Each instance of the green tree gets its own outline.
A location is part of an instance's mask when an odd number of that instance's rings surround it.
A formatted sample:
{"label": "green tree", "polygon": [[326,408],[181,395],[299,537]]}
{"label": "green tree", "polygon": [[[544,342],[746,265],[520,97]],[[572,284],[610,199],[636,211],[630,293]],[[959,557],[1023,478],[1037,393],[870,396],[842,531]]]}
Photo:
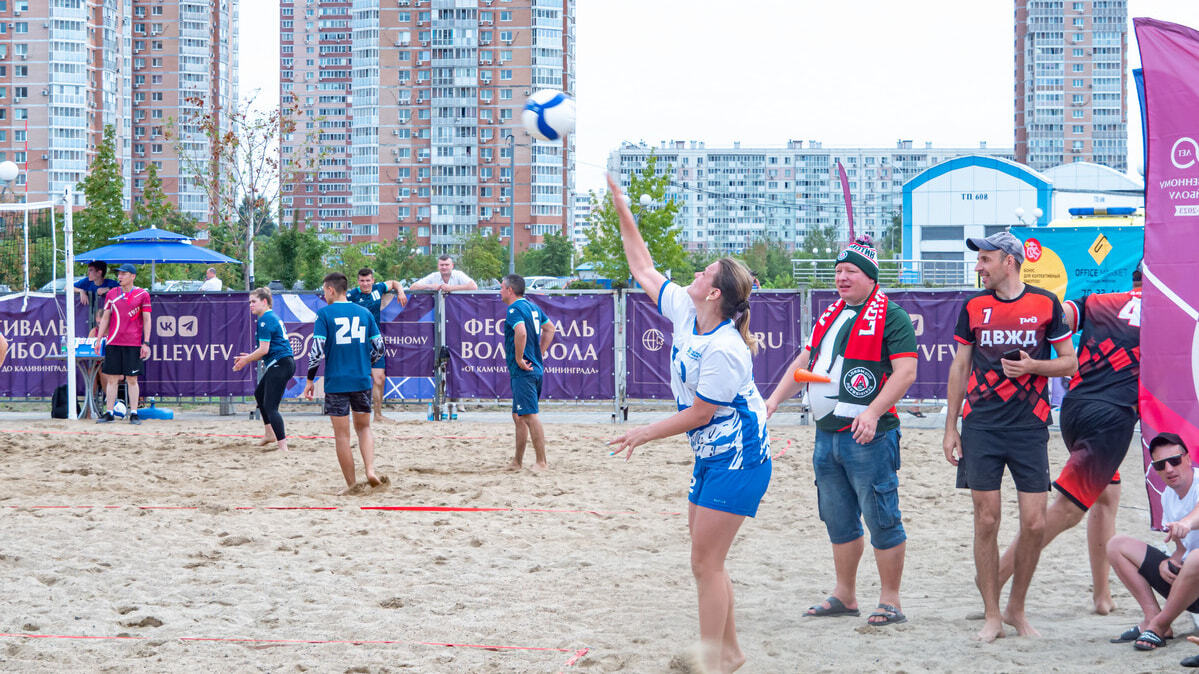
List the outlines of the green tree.
{"label": "green tree", "polygon": [[115,156],[115,129],[110,125],[106,125],[94,159],[86,176],[76,187],[86,196],[87,206],[74,215],[74,247],[77,252],[88,251],[111,243],[110,238],[133,230],[122,204],[124,184],[120,168]]}
{"label": "green tree", "polygon": [[758,275],[760,284],[765,288],[790,288],[795,287],[791,261],[792,257],[781,243],[768,238],[757,240],[743,251],[738,257],[754,272]]}
{"label": "green tree", "polygon": [[[630,208],[638,223],[638,228],[657,267],[663,271],[670,270],[676,275],[686,272],[690,267],[684,250],[679,240],[681,228],[674,224],[679,205],[673,200],[664,202],[666,190],[670,182],[670,170],[665,171],[661,176],[656,175],[657,156],[651,154],[641,172],[632,174],[628,193],[631,197]],[[591,234],[583,252],[583,260],[594,264],[598,273],[612,280],[615,286],[623,286],[630,276],[620,233],[618,215],[608,193],[599,199],[593,191],[591,198]],[[652,201],[649,206],[642,206],[640,195],[649,195]]]}
{"label": "green tree", "polygon": [[293,224],[293,226],[279,228],[270,236],[260,240],[258,248],[259,256],[257,263],[261,271],[260,276],[267,280],[278,280],[290,289],[297,280],[302,280],[305,288],[317,288],[327,271],[323,260],[328,251],[328,244],[320,239],[315,231],[311,229],[302,230]]}
{"label": "green tree", "polygon": [[572,272],[571,265],[573,250],[573,245],[567,237],[557,234],[547,234],[544,238],[544,247],[537,249],[531,249],[520,255],[517,260],[517,269],[520,274],[525,275],[567,276]]}
{"label": "green tree", "polygon": [[499,279],[507,270],[508,248],[496,236],[484,236],[476,231],[466,238],[463,242],[461,251],[457,258],[456,267],[460,268],[479,283],[483,283],[491,279]]}
{"label": "green tree", "polygon": [[[301,113],[297,103],[257,112],[252,99],[242,102],[236,107],[215,108],[201,97],[185,98],[187,113],[182,120],[171,120],[167,135],[174,143],[184,172],[203,190],[209,204],[211,239],[222,253],[244,261],[241,284],[227,283],[230,288],[240,284],[249,289],[251,269],[249,262],[255,239],[267,225],[269,214],[280,210],[282,186],[302,184],[302,179],[315,179],[323,154],[319,148],[319,118],[304,120],[314,122],[311,130],[302,133],[298,123]],[[238,205],[248,200],[250,206],[247,210],[248,222],[243,222]],[[280,157],[280,146],[287,149],[287,156]]]}
{"label": "green tree", "polygon": [[388,279],[413,279],[423,277],[436,268],[436,256],[417,254],[416,240],[410,228],[401,228],[399,238],[378,245],[375,250],[375,267],[377,276],[382,276]]}
{"label": "green tree", "polygon": [[377,281],[385,280],[382,277],[383,270],[376,269],[376,262],[373,250],[375,244],[367,242],[361,243],[348,243],[335,249],[340,261],[336,268],[349,278],[350,287],[354,287],[357,282],[357,276],[358,270],[367,267],[374,269]]}
{"label": "green tree", "polygon": [[152,162],[148,165],[145,184],[140,198],[134,207],[133,218],[134,225],[139,229],[151,227],[164,228],[172,213],[176,210],[167,197],[162,187],[162,182],[158,175],[156,164]]}
{"label": "green tree", "polygon": [[240,227],[244,230],[252,225],[256,227],[256,237],[269,237],[276,231],[277,225],[269,207],[264,201],[260,199],[257,209],[252,209],[250,197],[244,196],[238,208],[238,216]]}
{"label": "green tree", "polygon": [[880,239],[876,244],[880,259],[891,259],[902,258],[903,253],[902,246],[902,216],[898,211],[891,214],[891,221]]}
{"label": "green tree", "polygon": [[834,259],[840,249],[835,225],[829,225],[822,228],[810,231],[805,238],[799,252],[805,253],[799,257],[811,257],[817,259]]}

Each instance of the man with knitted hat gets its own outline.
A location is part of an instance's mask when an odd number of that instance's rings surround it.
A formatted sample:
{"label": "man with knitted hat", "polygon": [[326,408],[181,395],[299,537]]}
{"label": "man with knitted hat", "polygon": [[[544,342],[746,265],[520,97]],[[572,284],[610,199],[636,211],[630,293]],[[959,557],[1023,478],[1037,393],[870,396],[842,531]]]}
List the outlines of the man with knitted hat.
{"label": "man with knitted hat", "polygon": [[870,531],[882,587],[876,611],[869,616],[868,624],[881,625],[905,622],[898,597],[907,541],[898,505],[899,421],[894,405],[904,396],[916,377],[917,355],[915,332],[909,315],[879,288],[877,253],[866,236],[846,247],[836,258],[835,281],[839,297],[818,319],[809,340],[766,403],[768,416],[803,387],[791,373],[802,368],[828,378],[828,383],[808,383],[809,401],[817,429],[813,461],[818,492],[818,506],[832,545],[836,584],[831,597],[809,609],[806,616],[860,616],[856,595],[856,571],[864,550],[863,519]]}

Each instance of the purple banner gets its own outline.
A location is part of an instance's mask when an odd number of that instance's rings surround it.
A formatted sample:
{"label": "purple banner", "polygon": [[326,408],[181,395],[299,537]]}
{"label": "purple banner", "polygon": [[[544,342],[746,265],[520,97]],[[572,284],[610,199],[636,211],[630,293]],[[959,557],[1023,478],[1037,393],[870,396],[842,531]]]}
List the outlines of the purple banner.
{"label": "purple banner", "polygon": [[[151,358],[146,361],[146,373],[138,379],[142,395],[188,396],[252,395],[254,386],[252,372],[232,372],[233,357],[249,348],[252,327],[245,293],[211,295],[156,294],[152,296]],[[56,387],[65,382],[66,365],[61,346],[65,309],[63,297],[30,296],[26,305],[23,296],[12,296],[0,302],[0,330],[11,343],[9,357],[0,373],[0,395],[15,397],[48,397]],[[76,304],[76,336],[86,335],[87,307]]]}
{"label": "purple banner", "polygon": [[145,365],[145,374],[138,379],[142,395],[181,396],[252,396],[255,385],[253,370],[248,368],[236,373],[231,368],[238,353],[253,351],[253,323],[248,304],[248,293],[212,294],[152,294],[151,356]]}
{"label": "purple banner", "polygon": [[[433,394],[431,381],[435,363],[434,324],[435,297],[431,294],[411,294],[405,307],[401,308],[398,302],[392,301],[381,312],[383,321],[381,327],[387,352],[386,369],[387,385],[384,389],[385,399],[431,398]],[[296,373],[285,392],[285,398],[298,397],[304,388],[309,362],[308,357],[316,311],[327,305],[319,296],[311,294],[282,296],[283,305],[274,309],[284,320],[284,325],[295,356]],[[322,395],[321,382],[324,378],[318,376],[316,383],[317,395]]]}
{"label": "purple banner", "polygon": [[[531,295],[527,298],[542,309],[557,328],[545,365],[542,399],[611,399],[615,397],[614,302],[612,294],[564,295]],[[457,398],[510,398],[511,392],[503,345],[504,319],[507,308],[497,294],[450,294],[445,297],[446,327],[446,344],[450,351],[447,396]]]}
{"label": "purple banner", "polygon": [[[9,341],[9,352],[0,373],[0,397],[50,397],[57,386],[66,383],[66,362],[63,357],[62,340],[65,323],[65,307],[61,297],[35,296],[12,295],[0,301],[0,333]],[[87,307],[76,305],[76,334],[82,335],[86,333]],[[82,378],[77,381],[82,391]]]}
{"label": "purple banner", "polygon": [[[911,317],[916,334],[918,355],[917,378],[904,397],[945,399],[949,372],[956,350],[956,344],[953,334],[963,302],[969,297],[976,294],[977,290],[886,290],[888,298],[904,309]],[[811,295],[812,315],[817,317],[838,297],[835,290],[812,290]]]}
{"label": "purple banner", "polygon": [[[658,313],[655,302],[644,293],[627,293],[627,319],[626,344],[627,394],[629,398],[671,398],[669,364],[670,322]],[[785,374],[787,367],[802,345],[802,295],[792,292],[758,292],[751,294],[750,329],[761,341],[762,347],[753,360],[755,382],[763,396],[768,396]]]}
{"label": "purple banner", "polygon": [[1192,242],[1199,230],[1199,129],[1196,124],[1196,111],[1199,107],[1199,31],[1176,24],[1136,17],[1134,25],[1140,51],[1144,83],[1147,147],[1145,206],[1144,287],[1142,301],[1140,402],[1142,447],[1152,525],[1161,526],[1160,494],[1167,488],[1155,471],[1150,470],[1147,440],[1164,431],[1178,433],[1189,447],[1199,446],[1199,285],[1195,281],[1195,267],[1199,254]]}

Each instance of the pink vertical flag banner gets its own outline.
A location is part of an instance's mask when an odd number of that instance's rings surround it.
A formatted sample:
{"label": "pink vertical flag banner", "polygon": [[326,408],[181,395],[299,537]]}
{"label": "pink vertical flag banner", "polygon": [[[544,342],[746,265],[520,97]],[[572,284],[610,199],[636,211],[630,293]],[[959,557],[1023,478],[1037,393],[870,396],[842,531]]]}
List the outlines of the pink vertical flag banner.
{"label": "pink vertical flag banner", "polygon": [[1161,527],[1160,494],[1165,486],[1149,466],[1147,444],[1159,431],[1177,432],[1191,449],[1199,448],[1199,286],[1194,279],[1199,260],[1199,247],[1194,246],[1199,226],[1199,31],[1176,24],[1145,18],[1133,19],[1142,62],[1145,91],[1147,158],[1145,177],[1145,227],[1144,280],[1141,322],[1141,372],[1140,409],[1142,420],[1142,446],[1153,527]]}
{"label": "pink vertical flag banner", "polygon": [[849,241],[853,242],[855,238],[853,219],[853,213],[850,190],[846,171],[839,159],[837,165],[839,176],[846,208],[849,234]]}

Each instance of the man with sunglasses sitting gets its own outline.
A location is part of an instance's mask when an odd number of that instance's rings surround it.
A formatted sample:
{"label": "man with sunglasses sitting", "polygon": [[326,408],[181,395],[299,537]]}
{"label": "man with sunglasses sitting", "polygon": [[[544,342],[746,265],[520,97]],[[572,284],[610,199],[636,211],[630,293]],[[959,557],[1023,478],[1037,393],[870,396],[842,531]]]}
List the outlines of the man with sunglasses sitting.
{"label": "man with sunglasses sitting", "polygon": [[[1143,610],[1145,619],[1111,641],[1118,642],[1133,641],[1137,650],[1152,650],[1165,645],[1165,639],[1172,636],[1171,624],[1184,610],[1199,614],[1199,555],[1189,556],[1199,545],[1199,480],[1184,441],[1175,433],[1158,434],[1149,444],[1152,466],[1166,486],[1161,498],[1162,520],[1167,540],[1176,543],[1173,554],[1168,556],[1157,547],[1127,536],[1115,536],[1108,542],[1107,553],[1113,569]],[[1164,607],[1160,607],[1153,591],[1167,598]]]}

